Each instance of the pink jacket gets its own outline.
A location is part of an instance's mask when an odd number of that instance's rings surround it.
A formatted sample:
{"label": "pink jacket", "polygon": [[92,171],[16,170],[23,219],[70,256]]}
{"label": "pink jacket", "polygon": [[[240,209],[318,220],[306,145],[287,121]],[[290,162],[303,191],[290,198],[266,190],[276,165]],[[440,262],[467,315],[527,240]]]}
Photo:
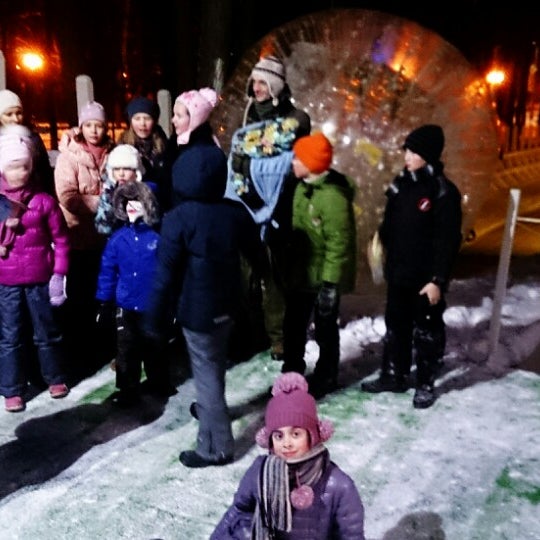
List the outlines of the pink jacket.
{"label": "pink jacket", "polygon": [[69,250],[68,230],[61,210],[56,200],[50,195],[44,192],[40,192],[33,195],[27,203],[27,208],[21,216],[21,222],[15,230],[15,238],[9,249],[6,257],[0,257],[0,284],[8,286],[48,283],[53,273],[66,275],[68,270]]}
{"label": "pink jacket", "polygon": [[75,141],[73,137],[77,130],[77,128],[63,135],[59,144],[59,153],[55,168],[55,184],[57,196],[69,229],[71,248],[84,250],[102,247],[104,241],[103,236],[98,234],[95,228],[94,220],[98,205],[102,184],[101,175],[104,170],[108,152],[104,154],[100,164],[96,164],[94,158],[84,147],[81,143]]}

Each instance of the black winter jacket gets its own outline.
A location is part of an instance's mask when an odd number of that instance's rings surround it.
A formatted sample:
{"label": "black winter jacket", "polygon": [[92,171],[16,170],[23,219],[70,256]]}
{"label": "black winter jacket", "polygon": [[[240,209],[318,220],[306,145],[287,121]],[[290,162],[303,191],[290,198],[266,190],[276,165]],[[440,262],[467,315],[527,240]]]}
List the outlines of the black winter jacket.
{"label": "black winter jacket", "polygon": [[458,189],[442,172],[442,163],[437,170],[433,170],[429,165],[418,170],[413,175],[405,169],[394,180],[386,192],[387,202],[382,223],[379,229],[380,238],[386,250],[385,277],[389,284],[401,286],[421,287],[432,280],[444,291],[447,287],[451,269],[461,244],[461,228],[462,222],[461,195]]}

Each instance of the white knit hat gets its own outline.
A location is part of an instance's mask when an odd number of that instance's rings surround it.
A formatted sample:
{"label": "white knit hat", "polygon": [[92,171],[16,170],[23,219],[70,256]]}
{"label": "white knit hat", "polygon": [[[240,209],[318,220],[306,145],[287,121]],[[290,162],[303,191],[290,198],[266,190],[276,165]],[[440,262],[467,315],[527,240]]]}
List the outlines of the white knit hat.
{"label": "white knit hat", "polygon": [[0,116],[8,109],[14,107],[20,107],[22,110],[22,103],[18,95],[11,91],[6,89],[0,91]]}
{"label": "white knit hat", "polygon": [[285,85],[286,79],[286,71],[283,62],[275,56],[267,56],[260,59],[254,67],[248,80],[247,85],[247,92],[249,97],[253,96],[252,82],[254,78],[262,79],[267,83],[274,107],[278,105],[278,97]]}
{"label": "white knit hat", "polygon": [[127,144],[122,144],[115,147],[108,156],[106,167],[107,174],[110,180],[112,177],[112,169],[117,168],[124,168],[136,170],[137,181],[141,181],[145,171],[140,154],[134,146]]}

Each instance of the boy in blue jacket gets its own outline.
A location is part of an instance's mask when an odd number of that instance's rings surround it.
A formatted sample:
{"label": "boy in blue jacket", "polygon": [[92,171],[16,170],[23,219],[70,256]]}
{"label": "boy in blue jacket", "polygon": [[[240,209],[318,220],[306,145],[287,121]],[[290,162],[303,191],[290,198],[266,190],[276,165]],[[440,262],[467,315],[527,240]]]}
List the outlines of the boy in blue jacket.
{"label": "boy in blue jacket", "polygon": [[157,200],[151,189],[143,182],[128,182],[117,187],[112,198],[115,219],[124,224],[120,228],[114,231],[107,243],[101,261],[96,297],[101,304],[97,322],[105,322],[115,317],[116,307],[121,308],[119,325],[122,329],[118,334],[117,354],[115,364],[117,393],[113,396],[113,402],[120,406],[131,406],[139,400],[141,387],[140,382],[143,364],[146,373],[148,389],[157,394],[165,397],[174,394],[175,390],[170,383],[166,360],[163,354],[156,354],[155,345],[142,333],[142,324],[147,298],[154,274],[157,260],[156,256],[159,239],[159,235],[154,228],[159,222],[159,213]]}

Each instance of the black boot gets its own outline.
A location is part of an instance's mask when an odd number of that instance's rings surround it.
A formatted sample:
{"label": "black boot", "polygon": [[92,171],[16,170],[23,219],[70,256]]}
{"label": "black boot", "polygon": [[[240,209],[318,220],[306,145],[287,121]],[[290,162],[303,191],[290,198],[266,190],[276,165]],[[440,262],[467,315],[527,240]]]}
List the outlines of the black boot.
{"label": "black boot", "polygon": [[185,466],[191,468],[201,468],[211,466],[221,466],[229,464],[233,462],[234,458],[233,456],[226,456],[222,454],[212,459],[208,459],[201,456],[194,450],[188,450],[186,451],[182,451],[179,456],[179,461]]}
{"label": "black boot", "polygon": [[409,387],[408,375],[410,368],[410,363],[398,362],[398,358],[407,359],[408,351],[399,350],[398,344],[394,334],[388,331],[385,337],[381,371],[378,379],[361,383],[361,389],[366,392],[371,393],[391,392],[398,393],[402,393],[407,391]]}
{"label": "black boot", "polygon": [[371,393],[391,392],[398,393],[402,393],[407,391],[409,387],[408,379],[405,375],[400,375],[384,372],[378,378],[372,381],[361,382],[361,389],[366,392]]}
{"label": "black boot", "polygon": [[435,402],[436,398],[435,390],[433,385],[425,384],[416,388],[415,393],[413,399],[413,407],[418,409],[422,409],[429,408]]}
{"label": "black boot", "polygon": [[436,401],[436,395],[434,385],[436,376],[440,368],[441,362],[437,360],[432,360],[432,361],[420,358],[416,358],[416,390],[413,399],[413,408],[424,409],[430,407]]}
{"label": "black boot", "polygon": [[318,376],[315,373],[314,376],[310,377],[308,381],[309,387],[309,392],[315,399],[319,399],[332,392],[336,391],[338,388],[337,377],[324,377]]}

